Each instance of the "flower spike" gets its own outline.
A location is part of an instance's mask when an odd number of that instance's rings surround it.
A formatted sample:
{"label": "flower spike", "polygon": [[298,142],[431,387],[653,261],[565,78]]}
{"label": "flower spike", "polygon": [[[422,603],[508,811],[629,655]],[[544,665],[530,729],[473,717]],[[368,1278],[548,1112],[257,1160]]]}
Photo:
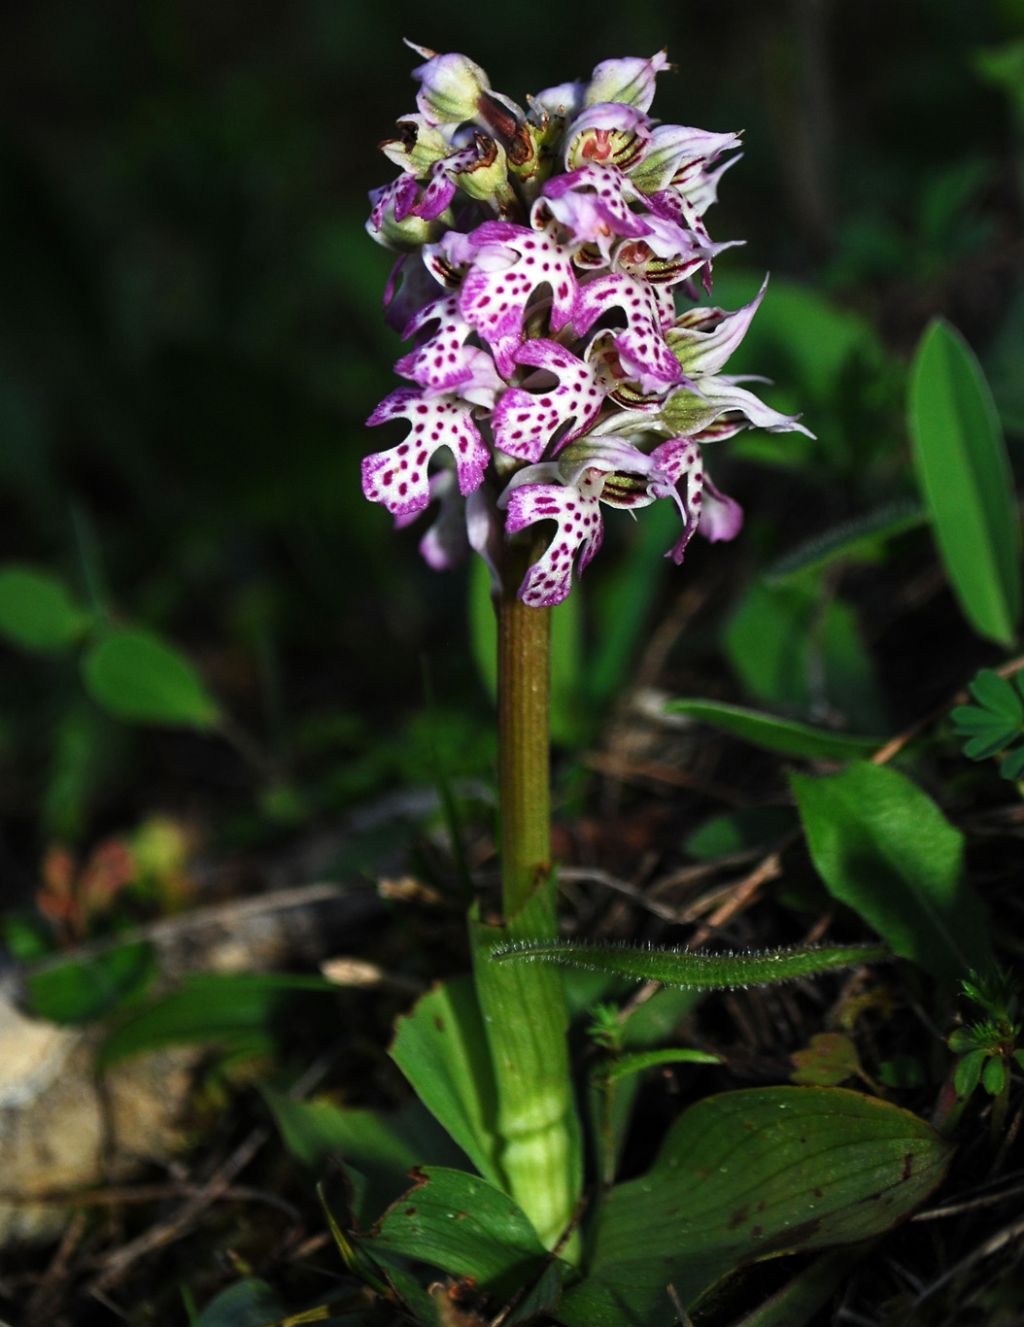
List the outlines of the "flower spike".
{"label": "flower spike", "polygon": [[743,526],[740,506],[711,482],[705,467],[705,448],[752,426],[773,432],[808,431],[798,419],[777,412],[746,386],[758,380],[725,372],[766,292],[734,312],[700,305],[697,282],[710,292],[712,263],[729,244],[711,240],[705,220],[725,171],[739,160],[740,135],[656,122],[649,116],[658,76],[670,68],[666,52],[602,61],[587,80],[558,84],[518,103],[493,88],[485,71],[465,55],[411,46],[418,53],[416,110],[398,120],[397,135],[381,144],[398,177],[371,194],[370,234],[400,253],[384,297],[388,320],[408,342],[395,370],[408,384],[391,393],[369,417],[370,426],[403,419],[409,430],[403,442],[363,460],[363,492],[406,527],[434,503],[437,513],[419,546],[431,567],[448,568],[470,548],[484,557],[494,579],[503,561],[499,546],[536,524],[552,534],[517,591],[529,606],[561,603],[601,546],[606,508],[640,509],[664,500],[677,508],[683,529],[665,556],[680,564],[695,532],[713,541],[733,539]]}

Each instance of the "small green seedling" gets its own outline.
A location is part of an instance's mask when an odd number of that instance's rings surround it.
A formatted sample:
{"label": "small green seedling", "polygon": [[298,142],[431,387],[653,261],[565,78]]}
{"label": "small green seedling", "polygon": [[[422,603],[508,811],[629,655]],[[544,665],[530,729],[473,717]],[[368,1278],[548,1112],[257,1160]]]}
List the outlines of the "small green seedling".
{"label": "small green seedling", "polygon": [[1024,1071],[1024,1050],[1020,1046],[1023,1029],[1020,1020],[1020,984],[1013,976],[1001,969],[985,977],[975,973],[961,983],[962,994],[984,1014],[983,1018],[957,1028],[950,1034],[947,1044],[953,1053],[961,1057],[955,1071],[954,1084],[958,1096],[965,1105],[979,1085],[993,1100],[991,1125],[994,1140],[1001,1135],[1008,1109],[1011,1077],[1014,1066]]}

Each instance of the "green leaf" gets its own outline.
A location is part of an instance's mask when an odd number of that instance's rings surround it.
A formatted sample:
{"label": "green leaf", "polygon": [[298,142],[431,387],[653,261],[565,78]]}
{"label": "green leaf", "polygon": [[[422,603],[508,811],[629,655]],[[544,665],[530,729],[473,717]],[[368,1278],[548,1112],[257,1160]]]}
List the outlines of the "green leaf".
{"label": "green leaf", "polygon": [[28,976],[26,984],[30,1009],[35,1016],[62,1024],[86,1024],[108,1015],[125,1001],[141,993],[154,975],[157,966],[152,946],[141,942],[123,946],[89,959],[72,959]]}
{"label": "green leaf", "polygon": [[586,1280],[568,1290],[556,1314],[565,1327],[662,1327],[672,1316],[669,1284],[688,1306],[724,1276],[748,1261],[861,1240],[887,1230],[917,1206],[944,1176],[952,1148],[921,1119],[890,1104],[839,1088],[782,1087],[739,1091],[704,1099],[684,1113],[668,1134],[654,1167],[645,1175],[613,1189],[598,1220],[594,1252]]}
{"label": "green leaf", "polygon": [[954,1086],[957,1096],[964,1101],[973,1094],[980,1080],[982,1068],[989,1053],[983,1049],[976,1049],[965,1054],[956,1067],[954,1078]]}
{"label": "green leaf", "polygon": [[758,747],[792,757],[811,759],[847,760],[872,753],[883,744],[884,739],[828,732],[796,721],[777,717],[736,705],[707,700],[686,698],[667,702],[667,712],[686,714]]}
{"label": "green leaf", "polygon": [[681,1064],[722,1064],[722,1059],[718,1055],[693,1049],[679,1048],[666,1049],[642,1052],[621,1056],[611,1061],[602,1071],[602,1075],[607,1081],[612,1082],[643,1072],[650,1068]]}
{"label": "green leaf", "polygon": [[373,1231],[372,1251],[414,1258],[457,1278],[471,1278],[482,1289],[504,1298],[541,1275],[548,1254],[526,1216],[503,1191],[483,1179],[458,1170],[426,1166],[414,1187],[400,1197],[384,1215]]}
{"label": "green leaf", "polygon": [[983,1087],[990,1096],[996,1097],[1004,1090],[1006,1083],[1006,1065],[1001,1056],[993,1055],[985,1062],[981,1075]]}
{"label": "green leaf", "polygon": [[495,1084],[486,1035],[471,977],[461,977],[438,986],[419,999],[410,1013],[399,1018],[390,1055],[415,1090],[418,1098],[485,1177],[500,1184],[499,1152],[500,1144],[495,1128],[496,1110]]}
{"label": "green leaf", "polygon": [[986,709],[1006,720],[1008,724],[1015,725],[1024,722],[1024,703],[1019,692],[1011,685],[1009,681],[993,670],[981,669],[969,684],[968,688],[973,697]]}
{"label": "green leaf", "polygon": [[1007,646],[1015,639],[1021,604],[1020,538],[1012,478],[998,417],[980,365],[958,331],[938,318],[927,327],[914,358],[909,387],[909,421],[916,472],[928,508],[943,564],[964,616],[980,635]]}
{"label": "green leaf", "polygon": [[214,1043],[231,1050],[264,1051],[271,1045],[273,1024],[291,995],[311,990],[336,995],[338,989],[324,979],[283,974],[205,973],[190,975],[180,989],[155,1000],[133,1012],[102,1043],[99,1054],[101,1064],[108,1065],[123,1058],[175,1045]]}
{"label": "green leaf", "polygon": [[285,1310],[276,1294],[265,1281],[255,1278],[248,1278],[229,1287],[216,1296],[204,1309],[199,1317],[197,1327],[266,1327],[277,1322],[284,1316]]}
{"label": "green leaf", "polygon": [[1008,754],[1000,764],[1000,774],[1004,779],[1016,781],[1024,777],[1024,745]]}
{"label": "green leaf", "polygon": [[918,502],[901,498],[865,515],[841,523],[799,545],[772,564],[765,572],[763,578],[766,584],[774,586],[807,571],[818,571],[841,561],[876,561],[883,545],[889,540],[926,523],[927,516]]}
{"label": "green leaf", "polygon": [[684,845],[687,854],[702,861],[709,861],[746,851],[762,849],[782,838],[793,830],[797,820],[789,807],[747,807],[735,812],[715,817],[703,823],[686,838]]}
{"label": "green leaf", "polygon": [[149,631],[134,629],[116,629],[106,634],[87,651],[82,662],[83,681],[91,697],[113,717],[128,723],[180,726],[207,729],[216,725],[219,717],[218,708],[192,664],[178,651]]}
{"label": "green leaf", "polygon": [[913,960],[938,977],[956,978],[971,968],[986,970],[993,960],[986,909],[962,877],[963,835],[948,823],[937,806],[913,782],[895,770],[859,762],[838,775],[817,779],[793,773],[791,779],[813,863],[832,895],[850,906],[886,940],[896,954]]}
{"label": "green leaf", "polygon": [[367,1225],[407,1188],[410,1169],[425,1163],[464,1165],[465,1157],[417,1100],[390,1112],[341,1108],[328,1101],[303,1102],[265,1086],[260,1089],[273,1115],[289,1154],[312,1172],[321,1172],[331,1157],[337,1155],[352,1164],[367,1181],[363,1201],[356,1207],[356,1216]]}
{"label": "green leaf", "polygon": [[0,634],[22,649],[36,653],[52,654],[64,652],[79,640],[91,623],[90,615],[76,603],[63,583],[51,574],[25,566],[8,565],[0,569]]}
{"label": "green leaf", "polygon": [[889,952],[881,945],[819,946],[800,946],[786,949],[721,952],[680,948],[657,948],[557,939],[548,941],[521,941],[492,949],[491,959],[500,964],[523,965],[533,963],[566,965],[697,990],[717,990],[754,985],[768,985],[854,965],[885,960]]}

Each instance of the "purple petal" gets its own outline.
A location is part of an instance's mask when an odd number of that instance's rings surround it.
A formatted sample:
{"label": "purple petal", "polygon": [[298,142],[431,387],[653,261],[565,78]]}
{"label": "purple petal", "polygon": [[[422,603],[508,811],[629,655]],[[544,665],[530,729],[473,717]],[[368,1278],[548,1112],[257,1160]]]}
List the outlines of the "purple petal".
{"label": "purple petal", "polygon": [[491,418],[496,447],[508,454],[532,462],[537,462],[555,434],[571,423],[572,428],[559,436],[558,448],[584,434],[601,409],[605,392],[598,386],[595,368],[553,341],[541,339],[525,341],[515,356],[516,364],[530,366],[554,375],[557,381],[555,386],[533,391],[520,387],[508,389],[499,399]]}
{"label": "purple petal", "polygon": [[465,344],[474,330],[459,312],[458,297],[453,294],[434,301],[416,314],[404,330],[404,339],[416,336],[433,323],[438,329],[422,344],[396,362],[396,372],[423,387],[425,397],[454,391],[477,406],[493,407],[495,395],[504,386],[487,351]]}
{"label": "purple petal", "polygon": [[505,533],[512,534],[537,522],[550,520],[556,522],[557,528],[547,549],[529,570],[518,592],[524,603],[536,607],[548,607],[562,602],[571,590],[573,566],[578,553],[579,572],[583,570],[599,549],[603,538],[603,526],[597,497],[574,486],[528,484],[514,489],[508,499]]}
{"label": "purple petal", "polygon": [[551,291],[550,331],[557,334],[569,321],[575,306],[577,285],[570,255],[547,234],[506,222],[493,221],[482,224],[468,237],[475,247],[476,255],[462,285],[458,301],[461,313],[492,349],[500,375],[507,378],[513,372],[515,352],[523,339],[523,324],[526,307],[538,290],[546,285]]}
{"label": "purple petal", "polygon": [[571,232],[577,244],[596,244],[605,262],[609,260],[612,238],[616,236],[648,236],[652,230],[650,223],[643,217],[630,210],[625,191],[628,182],[617,167],[591,165],[549,180],[543,190],[543,206],[564,227]]}
{"label": "purple petal", "polygon": [[410,517],[423,510],[430,500],[429,464],[435,452],[442,447],[449,448],[455,460],[460,492],[465,495],[475,491],[483,481],[489,454],[472,419],[473,405],[455,398],[442,396],[426,399],[415,389],[400,388],[384,399],[366,422],[373,427],[395,419],[405,419],[411,424],[411,430],[405,441],[390,450],[370,455],[362,463],[363,493],[369,500],[383,503],[396,518]]}
{"label": "purple petal", "polygon": [[733,499],[724,494],[705,475],[704,492],[704,501],[700,515],[699,530],[710,542],[734,539],[739,533],[743,524],[743,511],[739,504]]}
{"label": "purple petal", "polygon": [[734,313],[726,314],[720,309],[691,309],[676,320],[675,326],[666,332],[666,340],[687,374],[694,379],[717,374],[743,340],[751,322],[764,297],[767,284],[767,276],[758,293],[752,301]]}
{"label": "purple petal", "polygon": [[666,344],[661,329],[668,310],[663,296],[650,286],[624,273],[614,273],[594,279],[580,288],[573,320],[574,331],[581,336],[585,335],[602,315],[613,309],[622,309],[628,325],[624,331],[614,328],[609,330],[618,354],[624,378],[638,382],[642,393],[657,393],[681,382],[685,376],[678,362]]}

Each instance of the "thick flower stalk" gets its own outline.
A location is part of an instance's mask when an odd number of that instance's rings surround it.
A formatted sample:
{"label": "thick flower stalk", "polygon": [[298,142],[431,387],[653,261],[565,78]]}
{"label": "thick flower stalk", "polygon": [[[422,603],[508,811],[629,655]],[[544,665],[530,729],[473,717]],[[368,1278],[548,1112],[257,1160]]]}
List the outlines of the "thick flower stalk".
{"label": "thick flower stalk", "polygon": [[502,539],[537,524],[547,540],[514,590],[534,608],[560,603],[601,546],[605,507],[639,508],[667,500],[679,510],[680,534],[665,554],[679,564],[695,531],[712,540],[731,539],[743,523],[740,507],[715,487],[705,469],[704,447],[752,426],[783,432],[804,427],[767,406],[723,367],[744,335],[764,293],[734,314],[698,303],[711,288],[711,261],[726,245],[713,243],[703,221],[739,136],[656,122],[648,113],[666,56],[604,61],[588,83],[568,83],[528,98],[528,111],[492,90],[485,71],[461,54],[440,55],[415,47],[427,61],[413,72],[420,84],[416,112],[398,121],[398,136],[381,146],[401,174],[373,194],[369,231],[379,242],[401,251],[385,296],[389,317],[412,346],[395,367],[406,383],[381,402],[367,423],[406,422],[404,440],[363,460],[363,491],[405,526],[433,505],[437,509],[420,549],[434,568],[449,567],[472,546],[493,564]]}

